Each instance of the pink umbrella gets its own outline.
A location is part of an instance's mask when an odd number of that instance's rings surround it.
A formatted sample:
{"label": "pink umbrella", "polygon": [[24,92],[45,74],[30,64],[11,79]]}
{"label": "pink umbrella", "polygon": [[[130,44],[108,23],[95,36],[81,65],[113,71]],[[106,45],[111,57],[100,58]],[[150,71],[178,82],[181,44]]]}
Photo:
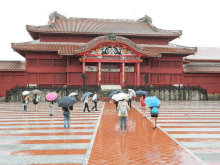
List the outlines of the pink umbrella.
{"label": "pink umbrella", "polygon": [[57,93],[51,92],[52,93],[48,93],[46,96],[46,100],[52,102],[50,101],[54,101],[58,98]]}

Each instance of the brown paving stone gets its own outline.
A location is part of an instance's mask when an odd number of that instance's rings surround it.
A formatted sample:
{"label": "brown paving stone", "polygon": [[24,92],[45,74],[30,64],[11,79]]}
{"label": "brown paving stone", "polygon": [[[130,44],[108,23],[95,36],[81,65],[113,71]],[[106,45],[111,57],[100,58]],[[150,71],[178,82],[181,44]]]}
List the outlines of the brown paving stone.
{"label": "brown paving stone", "polygon": [[127,127],[127,133],[120,133],[119,118],[115,109],[115,105],[107,102],[104,109],[95,140],[90,157],[88,165],[99,164],[115,164],[119,165],[124,164],[189,164],[187,165],[201,164],[193,157],[162,131],[158,128],[154,130],[152,128],[152,124],[149,120],[145,119],[143,121],[143,115],[141,114],[133,108],[128,112]]}

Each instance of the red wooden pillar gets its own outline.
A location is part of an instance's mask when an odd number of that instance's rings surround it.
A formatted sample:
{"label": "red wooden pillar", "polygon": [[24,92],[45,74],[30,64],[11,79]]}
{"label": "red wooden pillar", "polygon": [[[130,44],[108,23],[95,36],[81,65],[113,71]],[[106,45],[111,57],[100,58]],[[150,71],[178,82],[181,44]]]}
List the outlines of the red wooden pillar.
{"label": "red wooden pillar", "polygon": [[137,66],[137,86],[141,85],[140,84],[140,63],[138,61]]}
{"label": "red wooden pillar", "polygon": [[[67,85],[71,85],[69,83],[69,72],[67,72]],[[70,61],[69,63],[69,58],[67,58],[67,71],[68,69],[69,65]]]}
{"label": "red wooden pillar", "polygon": [[134,85],[137,86],[137,72],[136,74],[137,68],[136,70],[137,64],[134,64]]}
{"label": "red wooden pillar", "polygon": [[85,58],[82,58],[82,73],[86,74],[85,73]]}
{"label": "red wooden pillar", "polygon": [[101,62],[98,62],[97,73],[97,85],[99,86],[101,83]]}
{"label": "red wooden pillar", "polygon": [[125,62],[123,60],[122,65],[122,87],[126,86],[125,85]]}

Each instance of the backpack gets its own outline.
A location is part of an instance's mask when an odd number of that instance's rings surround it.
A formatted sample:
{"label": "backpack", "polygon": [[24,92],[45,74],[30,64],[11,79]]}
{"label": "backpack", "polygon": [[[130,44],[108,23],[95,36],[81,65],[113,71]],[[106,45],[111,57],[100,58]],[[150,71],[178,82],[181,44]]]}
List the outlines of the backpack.
{"label": "backpack", "polygon": [[22,103],[25,104],[25,99],[23,99]]}
{"label": "backpack", "polygon": [[126,114],[126,105],[121,105],[120,108],[120,113],[122,114]]}
{"label": "backpack", "polygon": [[158,114],[159,112],[158,113],[158,108],[157,107],[153,107],[151,111],[152,114]]}

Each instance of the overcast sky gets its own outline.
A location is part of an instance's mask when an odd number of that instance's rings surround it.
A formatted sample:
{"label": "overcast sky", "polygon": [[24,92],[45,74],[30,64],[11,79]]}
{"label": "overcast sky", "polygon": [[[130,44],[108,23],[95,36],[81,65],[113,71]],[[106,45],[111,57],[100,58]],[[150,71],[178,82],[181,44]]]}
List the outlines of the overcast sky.
{"label": "overcast sky", "polygon": [[0,60],[24,60],[24,58],[17,53],[11,48],[11,43],[16,43],[32,41],[33,40],[26,30],[26,25],[46,25],[49,19],[49,14],[55,11],[67,17],[99,18],[118,19],[137,19],[144,16],[145,14],[151,17],[153,21],[153,25],[160,29],[173,30],[182,30],[183,32],[181,37],[172,41],[171,43],[185,46],[210,47],[220,47],[220,12],[218,0],[154,0],[110,0],[108,1],[102,0],[34,0],[36,1],[29,0],[6,0],[1,6],[0,14],[1,16],[1,24],[0,28],[1,34],[1,49]]}

